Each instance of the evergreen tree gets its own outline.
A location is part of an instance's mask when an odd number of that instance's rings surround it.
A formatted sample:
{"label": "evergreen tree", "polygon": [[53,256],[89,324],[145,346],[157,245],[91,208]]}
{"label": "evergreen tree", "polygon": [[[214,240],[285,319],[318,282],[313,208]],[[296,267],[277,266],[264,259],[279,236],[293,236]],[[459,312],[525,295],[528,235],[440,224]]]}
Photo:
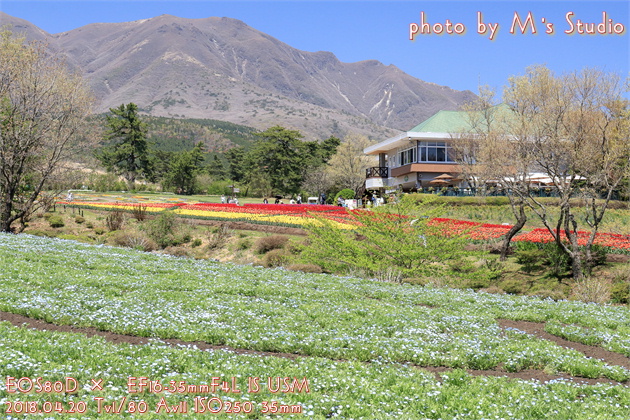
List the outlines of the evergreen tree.
{"label": "evergreen tree", "polygon": [[285,129],[279,126],[274,126],[259,134],[259,138],[247,155],[246,164],[250,180],[254,177],[262,177],[268,180],[274,193],[283,194],[293,194],[298,192],[302,181],[304,167],[309,156],[308,149],[301,140],[302,136],[298,131]]}
{"label": "evergreen tree", "polygon": [[167,188],[173,188],[177,193],[189,195],[196,193],[196,177],[202,169],[204,160],[203,151],[203,143],[199,141],[192,150],[178,153],[176,154],[164,179],[164,183]]}
{"label": "evergreen tree", "polygon": [[151,170],[147,140],[147,125],[140,120],[137,112],[138,108],[133,102],[126,105],[122,104],[117,108],[111,108],[110,112],[114,115],[107,115],[108,130],[106,140],[112,144],[104,148],[97,154],[98,158],[108,170],[123,175],[129,184],[133,184],[139,176],[150,176]]}

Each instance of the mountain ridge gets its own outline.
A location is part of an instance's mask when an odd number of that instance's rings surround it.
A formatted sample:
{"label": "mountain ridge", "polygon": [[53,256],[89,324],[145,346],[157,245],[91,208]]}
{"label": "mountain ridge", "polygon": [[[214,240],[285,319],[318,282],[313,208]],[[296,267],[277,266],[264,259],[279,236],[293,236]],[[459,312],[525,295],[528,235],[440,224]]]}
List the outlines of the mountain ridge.
{"label": "mountain ridge", "polygon": [[[144,112],[158,116],[218,119],[263,129],[271,125],[283,125],[320,138],[356,132],[375,138],[392,135],[412,127],[442,109],[456,109],[475,95],[468,91],[458,91],[414,78],[393,65],[385,65],[373,59],[344,64],[331,52],[323,51],[311,52],[299,50],[236,19],[216,17],[190,19],[167,15],[161,15],[153,18],[121,23],[93,23],[68,31],[48,36],[53,48],[66,54],[70,62],[80,68],[99,101],[95,112],[103,112],[122,103],[135,102]],[[29,28],[33,37],[38,33],[36,29]]]}

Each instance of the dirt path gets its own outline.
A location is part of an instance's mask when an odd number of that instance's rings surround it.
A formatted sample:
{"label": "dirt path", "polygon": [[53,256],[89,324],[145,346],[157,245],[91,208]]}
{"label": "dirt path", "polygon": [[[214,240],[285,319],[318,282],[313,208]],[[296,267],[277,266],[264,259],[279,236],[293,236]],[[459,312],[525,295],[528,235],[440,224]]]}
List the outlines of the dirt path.
{"label": "dirt path", "polygon": [[546,332],[544,323],[531,322],[527,321],[517,321],[502,319],[496,320],[502,328],[515,328],[545,340],[551,341],[563,347],[573,349],[578,351],[589,357],[596,359],[600,359],[611,365],[618,365],[630,370],[630,358],[618,353],[610,351],[598,346],[593,346],[575,342],[564,339]]}
{"label": "dirt path", "polygon": [[[66,325],[58,325],[20,315],[0,311],[0,321],[7,321],[18,327],[25,326],[33,329],[83,334],[88,337],[99,336],[112,343],[126,343],[136,345],[143,345],[149,342],[148,338],[102,331],[92,327],[77,327]],[[564,347],[571,348],[581,352],[590,357],[601,359],[611,365],[619,365],[630,369],[630,360],[625,356],[594,346],[589,346],[565,340],[544,332],[544,324],[524,321],[498,320],[499,324],[502,328],[516,328],[534,335],[539,338],[552,341]],[[480,370],[466,369],[469,374],[476,376],[502,376],[514,379],[533,380],[544,382],[561,379],[592,385],[599,383],[619,384],[619,382],[604,378],[592,379],[572,376],[564,374],[549,375],[542,371],[530,369],[518,372],[508,372],[500,368],[493,370]],[[211,345],[204,342],[192,342],[175,339],[164,339],[165,343],[175,346],[181,345],[188,346],[193,345],[202,350],[225,350],[240,354],[248,354],[296,359],[309,356],[288,353],[272,352],[265,352],[221,346]],[[415,366],[433,373],[439,379],[441,375],[453,369],[445,367],[433,367]]]}
{"label": "dirt path", "polygon": [[180,218],[179,220],[186,222],[188,221],[198,225],[218,226],[225,225],[230,229],[239,230],[248,230],[264,232],[277,234],[296,235],[304,236],[308,234],[306,231],[300,228],[272,225],[268,225],[252,223],[211,220]]}

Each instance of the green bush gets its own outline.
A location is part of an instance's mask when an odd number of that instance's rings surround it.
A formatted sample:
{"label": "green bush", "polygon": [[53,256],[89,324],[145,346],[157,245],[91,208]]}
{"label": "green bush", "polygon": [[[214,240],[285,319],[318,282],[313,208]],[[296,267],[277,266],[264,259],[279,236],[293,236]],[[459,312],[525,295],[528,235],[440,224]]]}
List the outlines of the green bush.
{"label": "green bush", "polygon": [[555,301],[566,299],[565,295],[562,291],[554,290],[542,289],[532,291],[527,295],[538,297],[542,299],[551,299]]}
{"label": "green bush", "polygon": [[451,270],[457,273],[471,273],[477,270],[473,262],[468,260],[462,259],[451,261],[448,266]]}
{"label": "green bush", "polygon": [[58,236],[58,232],[54,231],[50,231],[34,229],[35,230],[29,230],[25,233],[36,236],[41,236],[46,237],[53,238]]}
{"label": "green bush", "polygon": [[[443,226],[429,225],[428,220],[439,215],[440,208],[423,207],[431,202],[426,201],[419,206],[408,196],[404,196],[399,202],[375,208],[374,212],[358,212],[353,214],[358,222],[354,230],[339,229],[333,222],[324,218],[318,218],[318,224],[309,227],[309,244],[305,246],[301,254],[301,261],[319,265],[324,271],[337,273],[362,272],[371,277],[382,277],[383,273],[395,273],[399,279],[443,274],[445,266],[458,258],[464,253],[463,246],[465,238],[444,232]],[[414,218],[407,215],[422,214]]]}
{"label": "green bush", "polygon": [[337,205],[338,199],[341,196],[344,200],[348,199],[353,199],[355,196],[355,191],[351,189],[343,189],[336,194],[333,201],[333,205]]}
{"label": "green bush", "polygon": [[59,228],[65,226],[63,219],[60,215],[52,215],[47,219],[49,224],[52,228]]}
{"label": "green bush", "polygon": [[597,266],[604,265],[606,262],[607,256],[609,252],[609,248],[601,245],[593,244],[591,248],[593,266]]}
{"label": "green bush", "polygon": [[561,277],[563,273],[565,273],[571,269],[571,260],[569,256],[554,242],[549,242],[544,244],[542,251],[545,255],[545,263],[550,266],[552,276],[557,277]]}
{"label": "green bush", "polygon": [[125,231],[118,231],[113,234],[111,241],[115,244],[119,246],[127,247],[132,248],[143,251],[148,252],[155,250],[157,247],[154,241],[150,238],[140,232],[132,231],[127,232]]}
{"label": "green bush", "polygon": [[198,238],[197,238],[192,241],[191,246],[193,248],[195,248],[201,245],[202,244],[202,240]]}
{"label": "green bush", "polygon": [[279,267],[285,265],[289,261],[289,257],[283,249],[273,249],[266,253],[263,259],[263,266],[270,268],[275,267]]}
{"label": "green bush", "polygon": [[250,238],[242,238],[236,243],[237,250],[239,250],[243,251],[251,248],[252,246],[252,242]]}
{"label": "green bush", "polygon": [[615,303],[627,304],[630,303],[630,283],[617,283],[612,285],[611,292],[611,300]]}
{"label": "green bush", "polygon": [[174,236],[178,222],[175,214],[169,211],[163,211],[155,218],[145,223],[144,228],[150,238],[154,240],[160,248],[165,248],[174,245],[177,241]]}
{"label": "green bush", "polygon": [[517,250],[515,253],[517,263],[521,264],[524,272],[529,273],[533,272],[534,270],[539,269],[541,264],[545,261],[546,255],[543,250],[535,249],[529,250]]}
{"label": "green bush", "polygon": [[85,218],[81,216],[76,216],[75,219],[75,223],[80,224],[84,223],[85,222]]}

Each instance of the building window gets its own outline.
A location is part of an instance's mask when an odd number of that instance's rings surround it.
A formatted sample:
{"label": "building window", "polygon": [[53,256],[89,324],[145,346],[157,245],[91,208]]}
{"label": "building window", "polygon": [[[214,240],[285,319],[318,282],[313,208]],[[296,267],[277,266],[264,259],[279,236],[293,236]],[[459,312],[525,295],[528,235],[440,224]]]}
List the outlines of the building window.
{"label": "building window", "polygon": [[402,166],[408,164],[417,162],[416,161],[416,147],[413,147],[399,152],[398,157],[399,155],[399,165]]}
{"label": "building window", "polygon": [[453,159],[453,153],[450,144],[443,142],[419,142],[418,146],[420,158],[419,161],[422,162],[455,162]]}

